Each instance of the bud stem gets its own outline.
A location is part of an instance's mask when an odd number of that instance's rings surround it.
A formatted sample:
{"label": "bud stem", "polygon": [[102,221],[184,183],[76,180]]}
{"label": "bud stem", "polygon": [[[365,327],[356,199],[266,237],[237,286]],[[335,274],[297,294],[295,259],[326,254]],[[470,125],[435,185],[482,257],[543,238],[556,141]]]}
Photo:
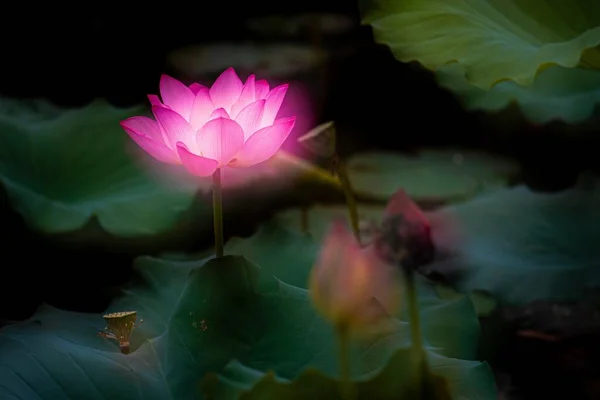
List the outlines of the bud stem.
{"label": "bud stem", "polygon": [[412,348],[413,352],[412,356],[415,367],[415,385],[418,391],[418,399],[423,392],[427,370],[427,363],[424,352],[419,308],[417,296],[417,292],[414,269],[403,266],[401,268],[404,276],[407,300]]}
{"label": "bud stem", "polygon": [[218,167],[213,175],[213,212],[214,226],[215,248],[216,258],[223,257],[224,253],[223,246],[223,226],[222,203],[221,171]]}
{"label": "bud stem", "polygon": [[342,399],[347,400],[352,400],[356,399],[356,395],[355,388],[352,381],[349,356],[350,348],[350,331],[347,326],[341,324],[336,327],[339,350],[338,354],[339,358],[340,374],[341,378],[340,389]]}
{"label": "bud stem", "polygon": [[360,246],[361,243],[359,223],[358,209],[352,186],[347,173],[346,167],[343,161],[337,155],[335,156],[336,162],[336,171],[341,183],[342,188],[344,193],[348,209],[351,226],[354,234]]}

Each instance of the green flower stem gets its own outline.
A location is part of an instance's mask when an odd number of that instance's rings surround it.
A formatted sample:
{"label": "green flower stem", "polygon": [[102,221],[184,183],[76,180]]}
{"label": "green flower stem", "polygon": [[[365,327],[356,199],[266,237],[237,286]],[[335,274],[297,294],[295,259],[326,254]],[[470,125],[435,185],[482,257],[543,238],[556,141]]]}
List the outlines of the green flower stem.
{"label": "green flower stem", "polygon": [[223,235],[223,223],[222,200],[221,171],[218,167],[213,175],[213,213],[214,225],[215,247],[216,258],[223,257],[224,253],[223,246],[224,248]]}
{"label": "green flower stem", "polygon": [[347,400],[356,400],[356,395],[355,388],[352,381],[349,355],[350,351],[350,332],[347,326],[344,325],[340,325],[336,327],[339,349],[338,353],[340,372],[340,391],[342,399]]}
{"label": "green flower stem", "polygon": [[358,209],[352,186],[347,173],[346,167],[342,160],[336,156],[337,160],[336,165],[336,171],[341,183],[342,189],[344,193],[349,213],[349,216],[353,232],[359,244],[361,243],[359,222]]}
{"label": "green flower stem", "polygon": [[415,386],[418,392],[419,399],[424,390],[425,380],[427,369],[427,364],[424,351],[421,326],[417,292],[414,269],[402,267],[404,277],[409,318],[413,362],[416,367],[414,370],[415,374]]}

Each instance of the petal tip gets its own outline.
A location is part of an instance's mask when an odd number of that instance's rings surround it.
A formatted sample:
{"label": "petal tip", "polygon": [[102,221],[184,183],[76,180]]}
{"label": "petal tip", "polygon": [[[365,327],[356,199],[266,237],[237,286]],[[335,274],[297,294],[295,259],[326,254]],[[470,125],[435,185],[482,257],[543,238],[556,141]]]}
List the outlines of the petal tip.
{"label": "petal tip", "polygon": [[344,219],[338,217],[332,220],[330,227],[331,230],[334,231],[340,232],[341,231],[345,232],[347,230],[347,226]]}
{"label": "petal tip", "polygon": [[274,125],[278,125],[289,124],[293,125],[296,121],[296,116],[290,116],[288,117],[283,117],[274,121]]}
{"label": "petal tip", "polygon": [[326,237],[334,240],[349,243],[353,243],[353,237],[346,222],[343,218],[335,218],[331,223],[328,230],[328,234]]}
{"label": "petal tip", "polygon": [[[234,76],[239,80],[239,77],[237,73],[233,67],[229,67],[223,71],[220,75],[219,77],[230,77],[230,78]],[[217,79],[218,81],[218,78]]]}
{"label": "petal tip", "polygon": [[134,132],[134,133],[139,134],[129,125],[137,118],[136,116],[132,116],[118,122],[123,129]]}
{"label": "petal tip", "polygon": [[147,94],[147,98],[151,105],[160,105],[162,104],[161,100],[158,95],[154,94]]}
{"label": "petal tip", "polygon": [[220,116],[208,122],[213,122],[215,121],[219,123],[224,123],[225,121],[229,121],[236,122],[231,119],[224,116]]}
{"label": "petal tip", "polygon": [[290,86],[290,83],[285,83],[280,85],[279,85],[272,89],[271,92],[276,91],[280,91],[287,92]]}

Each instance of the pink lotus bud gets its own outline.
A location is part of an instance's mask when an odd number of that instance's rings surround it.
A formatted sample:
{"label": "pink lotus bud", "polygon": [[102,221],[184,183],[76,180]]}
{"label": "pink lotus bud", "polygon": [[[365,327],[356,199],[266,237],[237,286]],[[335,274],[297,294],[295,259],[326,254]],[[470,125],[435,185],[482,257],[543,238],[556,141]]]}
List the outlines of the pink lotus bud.
{"label": "pink lotus bud", "polygon": [[348,328],[354,331],[359,331],[385,319],[395,312],[399,304],[400,284],[397,279],[397,271],[382,263],[370,253],[361,249],[353,236],[341,221],[335,221],[325,239],[320,256],[311,274],[309,286],[313,302],[318,311],[333,324],[338,327]]}

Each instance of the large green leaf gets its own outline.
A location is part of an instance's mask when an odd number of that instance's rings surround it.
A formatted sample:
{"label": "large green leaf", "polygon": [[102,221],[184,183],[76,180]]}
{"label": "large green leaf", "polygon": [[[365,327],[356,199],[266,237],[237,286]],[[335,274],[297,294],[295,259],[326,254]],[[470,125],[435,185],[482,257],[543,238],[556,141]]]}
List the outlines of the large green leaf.
{"label": "large green leaf", "polygon": [[[307,236],[292,229],[287,229],[276,223],[270,223],[263,226],[254,236],[247,239],[238,239],[230,241],[226,248],[226,254],[239,255],[256,260],[261,267],[261,275],[258,282],[264,290],[272,288],[273,276],[293,288],[307,289],[308,283],[308,276],[318,254],[320,247]],[[474,343],[478,334],[478,323],[473,313],[473,306],[470,300],[464,296],[448,302],[440,300],[434,287],[422,280],[420,280],[420,297],[427,338],[434,346],[445,349],[444,354],[448,356],[474,358]],[[398,317],[405,322],[408,318],[406,309],[402,308]],[[330,222],[336,214],[332,214]],[[459,314],[464,318],[456,318]]]}
{"label": "large green leaf", "polygon": [[[300,254],[317,250],[315,244],[286,230],[272,226],[251,238],[257,246],[261,243],[266,253],[275,252],[279,244],[296,242],[296,246],[288,245],[288,255],[280,254],[272,259],[263,255],[263,269],[241,256],[228,256],[220,260],[179,261],[141,258],[135,266],[146,279],[146,287],[131,288],[112,306],[110,311],[136,310],[143,320],[132,336],[132,352],[126,356],[120,353],[116,344],[94,335],[104,324],[100,315],[72,313],[44,307],[28,321],[5,327],[0,332],[0,397],[32,398],[191,399],[199,395],[199,382],[206,373],[219,372],[234,359],[261,375],[270,369],[283,379],[293,379],[308,367],[313,367],[330,376],[337,376],[336,349],[331,328],[313,309],[304,285],[294,286],[276,278],[301,281],[313,265],[289,262]],[[494,399],[495,391],[490,370],[485,364],[458,358],[473,358],[479,327],[471,302],[465,298],[442,302],[423,282],[420,298],[428,354],[435,371],[446,378],[454,397]],[[374,336],[356,348],[353,359],[356,375],[378,371],[395,350],[409,345],[405,312],[401,312],[393,330],[385,335]],[[260,241],[272,240],[270,247]]]}
{"label": "large green leaf", "polygon": [[389,152],[358,154],[348,160],[348,174],[356,193],[386,201],[399,189],[404,189],[408,195],[416,201],[432,201],[454,202],[467,199],[481,192],[505,186],[518,169],[516,165],[507,160],[500,158],[465,150],[431,150],[422,152],[415,157]]}
{"label": "large green leaf", "polygon": [[[191,204],[197,185],[187,176],[164,165],[157,166],[150,157],[139,153],[119,124],[122,119],[144,112],[140,108],[120,109],[98,100],[81,109],[60,110],[44,102],[29,102],[3,99],[0,105],[0,179],[6,188],[12,203],[32,227],[45,232],[54,233],[73,231],[83,227],[91,217],[96,216],[101,226],[110,233],[123,236],[136,236],[154,234],[169,229]],[[151,173],[151,169],[170,172],[169,179],[177,185],[168,185],[159,174]]]}
{"label": "large green leaf", "polygon": [[314,264],[319,250],[319,245],[308,236],[293,230],[282,230],[280,225],[273,223],[268,223],[261,226],[255,235],[247,239],[233,238],[228,242],[225,248],[225,254],[241,255],[251,260],[261,266],[261,281],[271,282],[273,276],[291,285],[303,288],[307,287],[310,270]]}
{"label": "large green leaf", "polygon": [[[397,58],[405,62],[417,60],[427,68],[434,69],[456,61],[465,68],[469,83],[486,90],[502,80],[512,80],[522,85],[531,85],[541,67],[554,64],[566,67],[578,66],[583,52],[600,44],[600,3],[594,0],[404,0],[375,0],[376,5],[368,12],[364,21],[372,25],[377,41],[389,45]],[[592,51],[581,60],[583,65],[599,67],[596,51]]]}
{"label": "large green leaf", "polygon": [[[600,248],[597,244],[600,240],[600,184],[595,180],[582,179],[579,185],[570,190],[554,194],[536,193],[525,187],[518,187],[493,193],[441,211],[436,216],[456,221],[455,229],[452,233],[453,238],[443,251],[449,256],[426,268],[457,279],[462,290],[484,290],[490,292],[502,302],[512,304],[521,304],[541,299],[560,300],[575,299],[584,293],[587,287],[600,285]],[[440,243],[446,241],[445,235],[439,232],[435,235]]]}
{"label": "large green leaf", "polygon": [[149,258],[141,258],[136,263],[135,267],[146,281],[146,287],[129,288],[124,291],[125,297],[118,300],[111,307],[111,311],[137,310],[143,319],[132,335],[132,347],[134,351],[128,356],[122,355],[115,343],[98,337],[96,333],[104,327],[103,315],[68,312],[43,305],[29,321],[6,326],[0,330],[0,398],[29,399],[33,398],[58,399],[88,398],[93,399],[158,399],[179,398],[172,393],[177,393],[176,383],[166,379],[169,372],[178,367],[170,357],[171,349],[181,345],[181,340],[175,335],[169,335],[169,326],[175,314],[177,304],[188,281],[188,276],[193,267],[197,267],[201,262],[181,262],[165,261]]}
{"label": "large green leaf", "polygon": [[468,83],[464,73],[464,69],[459,63],[440,68],[437,72],[437,79],[439,84],[455,93],[462,101],[466,108],[473,110],[500,111],[514,102],[518,104],[525,117],[530,121],[538,123],[545,123],[557,119],[570,123],[582,122],[591,116],[600,102],[600,71],[588,70],[580,68],[567,68],[559,66],[552,66],[540,72],[531,86],[522,86],[512,81],[504,81],[497,84],[488,91],[482,89]]}
{"label": "large green leaf", "polygon": [[[278,377],[272,373],[264,375],[237,362],[231,362],[217,379],[207,380],[205,384],[216,399],[268,400],[291,399],[321,399],[342,400],[338,381],[314,369],[305,370],[299,377],[292,381]],[[356,383],[356,399],[373,400],[390,400],[402,398],[414,398],[414,383],[409,372],[413,368],[410,348],[400,348],[394,352],[386,365],[367,378]],[[451,398],[485,399],[493,398],[495,390],[489,379],[489,371],[483,363],[471,362],[471,366],[452,364],[443,366],[444,376],[451,376],[461,389],[457,390],[455,385],[453,397],[446,379],[435,373],[431,373],[425,378],[428,382],[427,391],[421,398],[425,400],[439,400]],[[439,361],[432,358],[433,364]],[[465,383],[457,383],[464,379]]]}

